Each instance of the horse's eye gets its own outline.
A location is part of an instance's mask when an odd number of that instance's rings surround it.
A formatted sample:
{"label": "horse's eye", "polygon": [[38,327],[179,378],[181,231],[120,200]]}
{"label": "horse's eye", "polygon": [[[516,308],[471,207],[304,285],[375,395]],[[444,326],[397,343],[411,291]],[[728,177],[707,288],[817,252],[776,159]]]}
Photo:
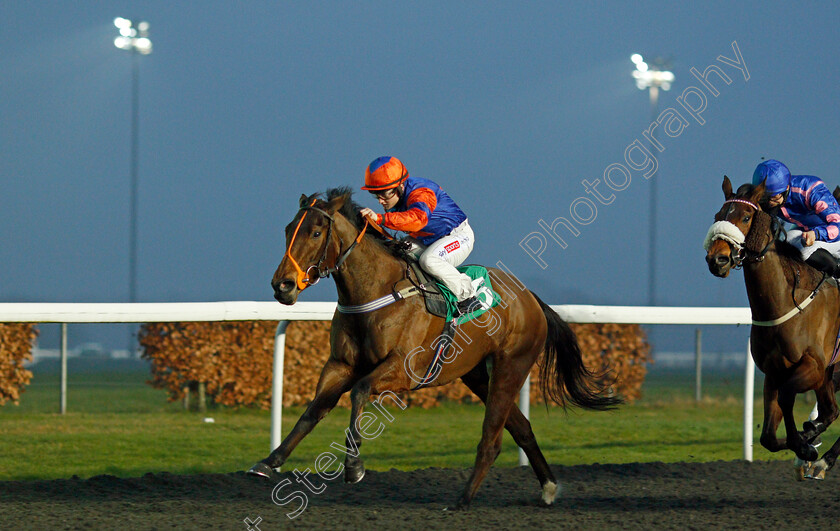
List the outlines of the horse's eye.
{"label": "horse's eye", "polygon": [[745,223],[749,222],[751,218],[750,215],[745,215],[743,218],[743,222]]}
{"label": "horse's eye", "polygon": [[321,231],[315,231],[312,236],[313,238],[317,238],[321,236]]}

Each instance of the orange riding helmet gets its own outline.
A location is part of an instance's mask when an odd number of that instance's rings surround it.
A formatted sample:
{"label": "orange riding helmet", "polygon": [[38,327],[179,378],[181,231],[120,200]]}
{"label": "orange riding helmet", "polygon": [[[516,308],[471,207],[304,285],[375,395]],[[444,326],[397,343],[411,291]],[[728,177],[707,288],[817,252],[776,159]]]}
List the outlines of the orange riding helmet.
{"label": "orange riding helmet", "polygon": [[384,156],[376,159],[366,168],[365,177],[365,186],[361,187],[362,190],[375,191],[380,191],[395,188],[401,184],[407,179],[409,175],[408,171],[400,160],[395,157],[389,156]]}

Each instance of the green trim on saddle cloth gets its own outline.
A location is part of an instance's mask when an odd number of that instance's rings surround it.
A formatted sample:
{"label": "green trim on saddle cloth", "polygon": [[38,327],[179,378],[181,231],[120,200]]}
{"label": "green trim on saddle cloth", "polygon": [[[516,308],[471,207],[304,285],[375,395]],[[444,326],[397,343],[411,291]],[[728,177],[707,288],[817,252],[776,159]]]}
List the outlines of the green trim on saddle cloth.
{"label": "green trim on saddle cloth", "polygon": [[[476,286],[476,297],[481,304],[481,308],[468,314],[458,317],[456,324],[459,325],[481,315],[491,308],[497,306],[500,301],[500,297],[492,288],[487,269],[482,266],[471,265],[465,266],[457,267],[458,271],[466,274],[473,279],[473,285]],[[441,283],[437,282],[438,287],[445,298],[447,303],[447,321],[451,320],[459,313],[457,309],[457,299],[452,292]]]}

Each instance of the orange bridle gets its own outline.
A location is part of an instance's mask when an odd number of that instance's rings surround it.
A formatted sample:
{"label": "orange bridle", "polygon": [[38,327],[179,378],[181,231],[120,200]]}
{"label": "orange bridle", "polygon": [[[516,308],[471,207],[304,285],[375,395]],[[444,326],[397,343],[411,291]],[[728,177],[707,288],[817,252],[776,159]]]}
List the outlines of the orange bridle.
{"label": "orange bridle", "polygon": [[[334,220],[333,216],[321,209],[314,206],[318,199],[314,199],[310,205],[301,208],[304,212],[295,229],[285,254],[286,255],[296,271],[296,282],[298,289],[302,291],[308,287],[317,284],[321,278],[327,277],[332,273],[337,271],[350,253],[361,240],[370,224],[366,218],[365,225],[348,249],[336,259],[334,266],[322,271],[321,266],[326,259],[332,231]],[[322,214],[329,220],[329,228],[324,246],[324,250],[317,264],[313,264],[307,268],[305,272],[291,254],[291,251],[300,228],[309,210],[313,210]],[[310,272],[314,269],[315,271],[314,281]],[[381,228],[374,225],[377,230],[383,232]]]}

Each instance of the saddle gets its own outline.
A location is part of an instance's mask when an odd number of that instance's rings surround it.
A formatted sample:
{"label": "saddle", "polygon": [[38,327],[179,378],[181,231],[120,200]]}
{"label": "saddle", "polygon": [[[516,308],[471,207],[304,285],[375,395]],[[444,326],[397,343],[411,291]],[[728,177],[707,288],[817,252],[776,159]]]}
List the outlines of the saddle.
{"label": "saddle", "polygon": [[[476,295],[483,307],[465,315],[460,315],[456,308],[455,296],[434,277],[423,270],[415,256],[409,252],[408,246],[404,246],[402,241],[397,241],[392,244],[398,255],[406,264],[405,278],[396,284],[407,282],[411,285],[398,291],[395,284],[394,294],[403,294],[409,292],[413,295],[418,293],[423,296],[426,310],[433,315],[444,318],[447,322],[457,318],[457,324],[461,324],[480,315],[492,307],[497,305],[500,299],[499,295],[492,290],[487,269],[477,265],[460,266],[457,269],[471,278],[476,291]],[[399,295],[397,299],[401,298],[405,295]]]}
{"label": "saddle", "polygon": [[447,318],[447,301],[437,284],[436,280],[423,271],[416,259],[406,255],[406,261],[410,270],[412,271],[417,281],[416,286],[424,299],[427,311],[435,316]]}

